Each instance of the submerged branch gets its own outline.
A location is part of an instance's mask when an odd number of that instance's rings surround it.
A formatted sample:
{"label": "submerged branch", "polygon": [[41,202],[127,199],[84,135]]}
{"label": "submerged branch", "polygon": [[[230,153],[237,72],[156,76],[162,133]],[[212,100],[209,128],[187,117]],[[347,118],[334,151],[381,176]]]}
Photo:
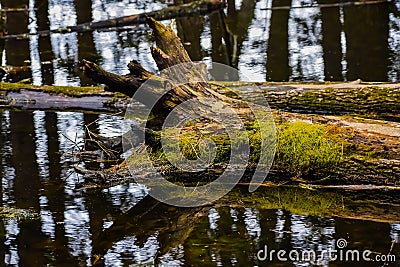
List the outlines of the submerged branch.
{"label": "submerged branch", "polygon": [[267,8],[263,8],[260,10],[289,10],[297,9],[318,8],[324,8],[343,7],[360,6],[367,5],[371,5],[387,3],[392,3],[392,1],[384,0],[378,0],[374,1],[362,1],[344,2],[332,3],[312,5],[291,6],[278,6]]}
{"label": "submerged branch", "polygon": [[224,1],[216,0],[201,0],[190,3],[184,4],[177,6],[170,6],[160,10],[140,14],[93,22],[89,22],[73,26],[69,26],[50,30],[45,30],[34,33],[29,33],[13,35],[3,35],[0,39],[21,38],[26,38],[31,35],[47,35],[53,33],[62,33],[60,34],[75,32],[83,32],[113,28],[118,28],[142,24],[145,24],[148,17],[152,17],[158,20],[166,20],[179,17],[189,16],[195,14],[199,14],[203,15],[222,8],[226,5]]}

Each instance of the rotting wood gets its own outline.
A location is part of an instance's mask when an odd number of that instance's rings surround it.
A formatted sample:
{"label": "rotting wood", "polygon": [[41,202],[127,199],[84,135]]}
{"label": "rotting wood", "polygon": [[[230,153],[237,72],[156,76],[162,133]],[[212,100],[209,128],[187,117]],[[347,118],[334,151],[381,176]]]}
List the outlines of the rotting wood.
{"label": "rotting wood", "polygon": [[[400,84],[394,83],[364,83],[359,82],[341,83],[325,83],[321,84],[309,83],[239,83],[238,85],[214,82],[210,84],[210,89],[221,94],[228,95],[236,90],[246,93],[246,88],[254,89],[255,85],[259,86],[263,91],[270,107],[281,110],[305,113],[332,114],[348,114],[371,115],[397,121],[400,121]],[[143,83],[143,79],[132,79],[132,75],[120,76],[105,71],[100,68],[96,64],[84,61],[86,71],[95,81],[107,84],[106,90],[121,92],[131,97],[137,89]],[[137,61],[130,64],[137,64]]]}
{"label": "rotting wood", "polygon": [[[335,92],[339,91],[339,97],[343,94],[342,90],[346,90],[367,101],[371,101],[376,95],[378,103],[384,103],[385,115],[392,110],[394,117],[398,112],[398,102],[392,100],[398,99],[398,84],[365,84],[359,83],[333,84],[307,84],[295,83],[291,85],[272,83],[257,84],[265,91],[271,106],[283,109],[301,109],[298,107],[307,107],[308,101],[315,105],[322,102],[322,107],[329,107],[331,98],[335,98]],[[92,62],[84,61],[83,68],[86,74],[98,82],[106,84],[109,91],[121,92],[132,97],[136,90],[148,79],[163,87],[166,81],[163,77],[151,77],[151,73],[145,70],[138,62],[132,61],[128,67],[130,74],[122,76],[106,72]],[[211,97],[225,102],[230,105],[234,105],[242,101],[229,97],[231,93],[226,91],[227,86],[231,89],[232,85],[198,83],[174,87],[170,91],[153,111],[154,115],[158,116],[162,119],[175,106],[186,100],[199,97]],[[167,27],[151,18],[147,18],[149,25],[153,30],[157,47],[150,49],[158,67],[162,70],[180,63],[190,62],[190,59],[171,27]],[[359,180],[357,175],[368,173],[375,177],[378,171],[384,175],[380,178],[392,175],[394,179],[390,179],[389,184],[396,183],[398,175],[392,172],[397,169],[395,161],[386,157],[370,160],[357,157],[344,168],[345,172],[337,172],[344,177],[348,177],[349,172],[355,174],[352,179]],[[288,108],[287,103],[296,98],[302,99]],[[240,90],[246,91],[246,84],[238,82]],[[376,110],[358,109],[360,113],[376,112]],[[383,168],[388,162],[393,163],[395,168]],[[115,176],[122,172],[126,175],[126,170],[121,166]],[[138,100],[145,104],[150,99],[144,98]],[[112,172],[106,172],[103,176],[113,176]],[[352,107],[350,112],[354,113],[356,109],[350,105],[343,105]],[[339,113],[346,109],[342,107],[336,111]],[[382,184],[386,181],[381,179],[378,183]],[[238,109],[246,111],[246,106]],[[314,101],[314,97],[319,97],[318,101]],[[367,95],[363,90],[369,90]],[[335,100],[339,104],[343,101]],[[200,74],[203,69],[199,69]],[[314,94],[311,98],[310,93]],[[287,101],[280,100],[285,98]],[[97,173],[89,173],[92,175]]]}
{"label": "rotting wood", "polygon": [[[152,91],[153,87],[148,86],[145,94],[136,95],[138,101],[147,106],[151,106],[155,98],[159,97],[159,88],[172,87],[162,98],[155,107],[152,107],[152,112],[158,119],[162,119],[171,110],[177,105],[187,100],[202,97],[207,97],[222,100],[227,103],[241,103],[241,101],[227,97],[211,89],[206,79],[205,65],[199,64],[195,65],[196,70],[191,70],[191,75],[197,75],[196,79],[205,82],[186,83],[175,86],[171,86],[171,81],[164,78],[153,75],[147,71],[136,61],[131,61],[128,67],[131,73],[123,76],[111,73],[104,70],[94,63],[83,59],[82,68],[86,75],[95,81],[106,85],[106,90],[113,92],[121,92],[131,98],[144,82],[150,80],[154,85],[154,91]],[[163,70],[179,64],[191,63],[190,57],[171,26],[165,26],[161,23],[150,17],[148,19],[148,24],[153,31],[153,37],[157,46],[150,49],[153,57],[159,69]],[[182,75],[183,72],[177,75]]]}

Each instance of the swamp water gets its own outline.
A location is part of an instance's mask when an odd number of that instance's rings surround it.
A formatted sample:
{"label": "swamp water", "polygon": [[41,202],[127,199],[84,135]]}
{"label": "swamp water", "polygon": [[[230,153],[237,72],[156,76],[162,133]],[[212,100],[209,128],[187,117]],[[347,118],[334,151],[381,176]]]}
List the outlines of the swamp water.
{"label": "swamp water", "polygon": [[[389,266],[400,266],[400,197],[388,192],[369,192],[355,196],[350,192],[317,192],[307,189],[293,189],[259,188],[258,198],[252,197],[242,188],[234,190],[230,196],[210,206],[197,209],[176,209],[156,202],[146,197],[146,188],[131,182],[106,189],[81,188],[85,180],[74,172],[73,166],[77,163],[73,155],[83,138],[84,125],[94,122],[92,131],[109,136],[119,135],[120,118],[114,116],[74,112],[19,112],[1,111],[0,151],[1,155],[0,266],[85,266],[89,265],[122,266],[137,265],[180,266],[383,266],[385,262],[330,261],[325,257],[309,261],[295,260],[279,261],[275,253],[272,261],[257,259],[257,255],[265,256],[264,250],[309,250],[317,253],[337,249],[339,242],[345,240],[344,250],[372,251],[371,256],[391,254],[397,257],[397,262],[387,262]],[[253,81],[337,81],[361,79],[372,81],[398,81],[400,73],[400,1],[368,5],[298,9],[292,8],[300,5],[335,4],[336,0],[313,1],[259,0],[228,1],[228,8],[222,13],[176,19],[176,29],[193,60],[202,60],[212,67],[212,62],[220,62],[239,69],[239,79],[245,75]],[[59,34],[52,34],[44,37],[32,36],[26,39],[10,39],[1,44],[1,65],[24,66],[23,71],[2,76],[3,81],[28,81],[35,84],[62,85],[90,85],[91,81],[79,74],[79,61],[84,58],[96,62],[106,70],[121,74],[127,73],[126,64],[133,59],[138,60],[147,69],[155,71],[156,67],[149,53],[150,43],[145,26],[138,26],[128,30]],[[22,33],[50,29],[160,9],[172,3],[178,4],[183,1],[87,0],[14,0],[1,2],[1,8],[29,6],[30,13],[9,12],[7,27],[10,33]],[[285,10],[269,10],[280,5],[292,7]]]}

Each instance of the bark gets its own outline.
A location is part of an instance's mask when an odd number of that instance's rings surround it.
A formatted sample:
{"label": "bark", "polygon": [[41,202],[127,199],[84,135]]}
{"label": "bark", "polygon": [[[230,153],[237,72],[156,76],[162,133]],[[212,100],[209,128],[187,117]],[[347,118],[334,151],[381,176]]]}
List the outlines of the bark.
{"label": "bark", "polygon": [[316,84],[281,85],[267,87],[265,91],[268,103],[273,108],[281,109],[287,111],[327,114],[344,114],[379,115],[398,120],[400,112],[400,84],[381,84],[363,83],[357,81],[352,83],[332,84]]}

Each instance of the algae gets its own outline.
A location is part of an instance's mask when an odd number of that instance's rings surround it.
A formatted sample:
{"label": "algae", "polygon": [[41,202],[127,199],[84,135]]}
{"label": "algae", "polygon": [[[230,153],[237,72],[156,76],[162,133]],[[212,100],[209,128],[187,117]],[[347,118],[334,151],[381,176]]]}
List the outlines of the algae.
{"label": "algae", "polygon": [[7,219],[27,220],[34,220],[39,218],[39,214],[33,210],[16,208],[17,207],[0,207],[0,218]]}
{"label": "algae", "polygon": [[77,97],[85,95],[97,95],[101,94],[105,92],[103,86],[87,86],[83,87],[69,86],[51,86],[45,85],[41,86],[29,85],[21,83],[0,82],[0,91],[7,91],[18,92],[23,89],[30,90],[35,90],[51,94],[62,94],[68,96]]}

